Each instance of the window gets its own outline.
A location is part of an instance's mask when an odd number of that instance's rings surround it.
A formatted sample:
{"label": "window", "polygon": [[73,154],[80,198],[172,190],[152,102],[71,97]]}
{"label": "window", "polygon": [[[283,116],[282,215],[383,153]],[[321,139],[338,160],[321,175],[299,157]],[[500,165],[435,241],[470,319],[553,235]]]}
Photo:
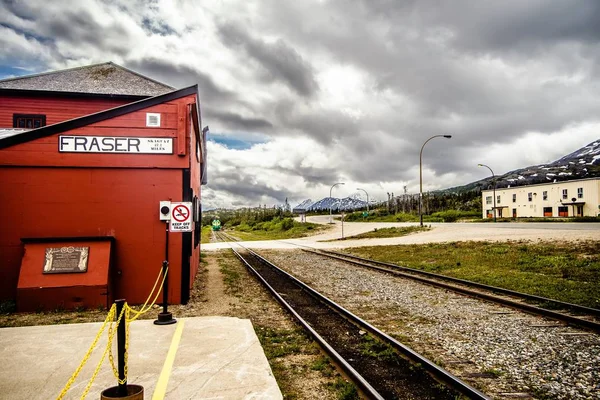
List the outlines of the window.
{"label": "window", "polygon": [[497,204],[500,204],[501,202],[501,196],[499,195],[497,195],[497,201],[496,199]]}
{"label": "window", "polygon": [[46,116],[39,114],[13,114],[13,128],[20,128],[33,129],[41,127],[46,125]]}
{"label": "window", "polygon": [[566,206],[560,206],[559,205],[558,210],[559,217],[568,217],[568,207]]}
{"label": "window", "polygon": [[516,194],[513,194],[512,197],[512,202],[515,203],[516,201]]}
{"label": "window", "polygon": [[543,200],[547,200],[548,198],[548,193],[547,191],[543,191]]}
{"label": "window", "polygon": [[583,188],[578,188],[577,191],[577,198],[581,199],[582,197],[583,199]]}
{"label": "window", "polygon": [[562,192],[562,199],[568,199],[568,191],[567,189],[563,189]]}
{"label": "window", "polygon": [[532,200],[532,192],[529,192],[528,195],[528,201],[531,202]]}
{"label": "window", "polygon": [[486,196],[486,204],[492,204],[492,196]]}

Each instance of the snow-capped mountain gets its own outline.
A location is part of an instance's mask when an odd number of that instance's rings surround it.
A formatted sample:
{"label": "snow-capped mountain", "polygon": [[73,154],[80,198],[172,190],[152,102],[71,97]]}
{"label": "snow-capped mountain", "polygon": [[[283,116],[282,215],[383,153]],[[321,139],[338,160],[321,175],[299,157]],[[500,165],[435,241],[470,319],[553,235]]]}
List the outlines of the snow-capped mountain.
{"label": "snow-capped mountain", "polygon": [[301,212],[302,210],[306,211],[313,203],[311,199],[307,199],[305,200],[293,208],[293,212]]}
{"label": "snow-capped mountain", "polygon": [[[551,163],[537,165],[511,171],[503,175],[496,176],[497,188],[502,188],[552,182],[564,181],[578,179],[600,177],[600,139]],[[464,186],[443,190],[440,192],[462,192],[472,190],[478,185],[485,189],[493,187],[493,181],[491,176],[482,180],[470,183]]]}
{"label": "snow-capped mountain", "polygon": [[361,208],[366,207],[366,202],[352,196],[341,199],[331,197],[327,197],[313,203],[311,200],[306,200],[299,204],[298,206],[294,207],[294,210],[298,210],[303,209],[307,211],[325,210],[329,210],[331,208],[334,210],[352,210]]}

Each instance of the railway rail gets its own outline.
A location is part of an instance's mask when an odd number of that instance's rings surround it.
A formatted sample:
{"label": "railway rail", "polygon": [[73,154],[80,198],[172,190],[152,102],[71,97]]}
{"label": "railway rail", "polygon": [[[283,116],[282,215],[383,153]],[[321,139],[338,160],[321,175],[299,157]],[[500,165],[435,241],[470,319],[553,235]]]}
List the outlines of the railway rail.
{"label": "railway rail", "polygon": [[[432,399],[456,398],[459,393],[473,399],[488,399],[486,395],[475,389],[411,349],[322,295],[253,251],[237,243],[238,248],[231,248],[246,266],[274,296],[302,325],[354,383],[365,396],[375,399],[427,398]],[[220,232],[215,235],[223,240],[230,240]]]}
{"label": "railway rail", "polygon": [[[304,251],[347,262],[361,267],[373,269],[398,276],[415,280],[430,285],[446,289],[466,295],[497,303],[530,313],[555,319],[560,321],[596,332],[600,332],[600,310],[575,304],[563,302],[548,298],[528,294],[466,280],[455,278],[394,264],[377,261],[344,253],[304,247]],[[554,309],[544,308],[549,306]]]}

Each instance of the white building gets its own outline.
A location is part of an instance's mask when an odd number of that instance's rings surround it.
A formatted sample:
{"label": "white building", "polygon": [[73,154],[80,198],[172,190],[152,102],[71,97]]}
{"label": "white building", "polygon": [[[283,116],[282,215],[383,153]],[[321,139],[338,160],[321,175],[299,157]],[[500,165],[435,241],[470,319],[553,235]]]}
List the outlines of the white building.
{"label": "white building", "polygon": [[504,188],[495,189],[496,198],[494,203],[494,193],[492,189],[482,191],[482,218],[493,218],[495,209],[497,218],[538,217],[563,217],[586,216],[600,216],[600,178],[590,178],[584,179]]}

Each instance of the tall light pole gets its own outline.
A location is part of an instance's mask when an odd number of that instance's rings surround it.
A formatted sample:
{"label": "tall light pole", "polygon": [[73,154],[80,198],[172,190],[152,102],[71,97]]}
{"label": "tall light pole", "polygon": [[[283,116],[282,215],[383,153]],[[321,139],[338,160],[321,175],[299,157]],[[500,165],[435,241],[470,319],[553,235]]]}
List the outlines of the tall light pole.
{"label": "tall light pole", "polygon": [[433,139],[439,137],[443,137],[449,139],[453,136],[450,135],[435,135],[426,140],[424,144],[422,146],[420,152],[420,189],[419,206],[420,226],[423,227],[422,203],[423,194],[422,191],[422,159],[423,149],[428,142]]}
{"label": "tall light pole", "polygon": [[357,190],[361,190],[365,192],[367,200],[367,214],[369,211],[369,196],[366,190],[365,189],[357,188]]}
{"label": "tall light pole", "polygon": [[493,171],[488,165],[482,164],[478,164],[479,167],[485,167],[489,169],[492,174],[493,188],[493,214],[494,222],[496,222],[496,182],[495,175]]}
{"label": "tall light pole", "polygon": [[[343,185],[346,183],[340,182],[333,184],[330,189],[330,200],[332,197],[332,190],[335,186],[339,185]],[[332,212],[332,201],[330,204],[330,223],[333,223]]]}

